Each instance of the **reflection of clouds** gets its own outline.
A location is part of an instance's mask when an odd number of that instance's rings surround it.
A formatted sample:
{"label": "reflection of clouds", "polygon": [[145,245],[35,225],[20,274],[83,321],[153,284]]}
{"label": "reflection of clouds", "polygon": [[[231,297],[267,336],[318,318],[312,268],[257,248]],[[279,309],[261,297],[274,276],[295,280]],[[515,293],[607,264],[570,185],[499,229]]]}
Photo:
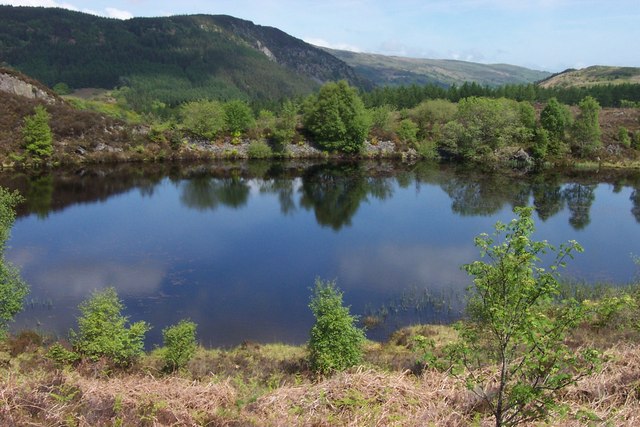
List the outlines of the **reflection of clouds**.
{"label": "reflection of clouds", "polygon": [[339,269],[339,277],[351,282],[364,282],[368,289],[389,290],[395,290],[411,285],[427,285],[431,289],[450,289],[452,284],[463,287],[469,284],[470,280],[465,272],[460,269],[461,265],[472,261],[477,254],[473,247],[455,247],[443,248],[419,245],[409,246],[386,245],[380,247],[342,254]]}
{"label": "reflection of clouds", "polygon": [[165,268],[158,263],[141,261],[129,264],[114,262],[101,262],[90,261],[85,264],[81,262],[58,265],[37,272],[34,277],[34,281],[49,293],[58,296],[85,297],[90,295],[94,290],[114,286],[120,294],[135,295],[143,295],[155,291],[160,285],[165,273]]}
{"label": "reflection of clouds", "polygon": [[29,248],[25,247],[25,248],[16,249],[10,248],[7,254],[7,260],[13,264],[21,269],[28,265],[32,264],[46,252],[43,248],[34,248],[36,247]]}

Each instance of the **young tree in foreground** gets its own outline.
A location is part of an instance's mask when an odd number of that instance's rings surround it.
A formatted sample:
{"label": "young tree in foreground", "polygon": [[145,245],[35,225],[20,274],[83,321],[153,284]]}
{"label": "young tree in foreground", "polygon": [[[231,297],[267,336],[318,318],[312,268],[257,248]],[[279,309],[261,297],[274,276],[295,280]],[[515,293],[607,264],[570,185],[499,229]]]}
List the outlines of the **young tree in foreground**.
{"label": "young tree in foreground", "polygon": [[74,349],[78,354],[88,357],[93,360],[97,360],[101,357],[106,357],[118,366],[128,366],[143,353],[144,345],[144,336],[150,328],[146,322],[142,321],[134,323],[127,327],[128,318],[120,313],[124,307],[114,288],[108,288],[102,291],[95,292],[91,298],[81,303],[79,307],[82,314],[78,319],[78,333],[72,330],[70,334]]}
{"label": "young tree in foreground", "polygon": [[343,306],[342,293],[337,287],[334,281],[324,282],[318,278],[315,283],[311,300],[309,305],[316,319],[310,333],[309,347],[311,368],[318,373],[324,375],[343,370],[356,365],[362,361],[362,346],[365,340],[364,332],[355,325],[356,317],[349,314],[349,308]]}
{"label": "young tree in foreground", "polygon": [[28,286],[21,278],[18,270],[12,264],[5,260],[5,251],[11,228],[15,220],[15,207],[22,199],[20,195],[16,192],[10,192],[0,186],[0,339],[4,336],[6,332],[8,324],[13,318],[23,308],[23,301],[28,292]]}
{"label": "young tree in foreground", "polygon": [[178,369],[185,367],[195,353],[197,347],[196,340],[196,329],[197,325],[193,322],[185,320],[181,320],[178,324],[165,328],[162,332],[163,336],[164,348],[163,358],[165,362],[165,370],[172,372]]}
{"label": "young tree in foreground", "polygon": [[[548,242],[531,240],[534,227],[531,208],[515,208],[518,217],[507,224],[497,222],[495,235],[480,234],[474,241],[482,256],[488,260],[469,263],[463,267],[474,279],[467,308],[468,319],[457,324],[460,340],[447,349],[453,363],[452,372],[465,380],[466,386],[487,404],[495,418],[495,426],[511,425],[544,418],[553,405],[556,391],[572,383],[592,370],[597,359],[595,352],[587,351],[576,353],[564,343],[565,334],[576,326],[583,314],[581,307],[573,301],[553,303],[559,292],[557,269],[564,264],[563,259],[583,250],[574,240],[556,250]],[[540,256],[548,252],[555,252],[557,257],[549,269],[539,267]]]}

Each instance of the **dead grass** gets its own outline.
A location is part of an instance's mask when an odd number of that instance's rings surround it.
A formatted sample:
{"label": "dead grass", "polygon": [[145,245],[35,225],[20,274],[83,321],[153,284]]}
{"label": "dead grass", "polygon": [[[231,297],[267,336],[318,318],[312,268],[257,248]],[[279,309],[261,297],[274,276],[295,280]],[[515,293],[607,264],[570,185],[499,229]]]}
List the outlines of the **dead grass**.
{"label": "dead grass", "polygon": [[[367,365],[327,378],[314,378],[303,363],[305,348],[279,344],[261,345],[249,343],[229,350],[200,350],[188,370],[168,376],[155,373],[155,355],[148,356],[133,371],[104,373],[100,365],[56,370],[42,358],[41,352],[20,354],[0,368],[0,426],[45,425],[107,426],[120,425],[184,426],[190,425],[235,426],[445,426],[492,425],[492,419],[474,395],[461,383],[445,372],[429,370],[417,374],[404,366],[415,364],[416,354],[412,352],[413,335],[419,333],[434,339],[437,348],[453,338],[450,327],[416,326],[399,331],[385,344],[370,343],[367,347]],[[591,425],[640,426],[640,345],[634,336],[608,334],[591,339],[586,328],[582,336],[574,338],[577,347],[584,343],[601,344],[607,335],[617,344],[604,346],[606,358],[601,371],[565,389],[559,397],[562,406],[545,423],[532,425],[576,426]]]}
{"label": "dead grass", "polygon": [[58,371],[26,379],[7,372],[0,387],[0,423],[5,426],[20,425],[66,425],[89,426],[114,425],[221,425],[228,424],[217,414],[227,408],[234,406],[237,392],[228,380],[220,383],[190,381],[176,377],[158,378],[133,375],[103,379],[81,376],[76,372]]}
{"label": "dead grass", "polygon": [[464,425],[468,420],[467,412],[473,402],[467,391],[444,373],[430,372],[419,378],[403,373],[389,373],[361,368],[351,372],[342,373],[318,383],[295,386],[283,387],[261,398],[246,409],[250,414],[248,418],[258,420],[261,424],[270,426],[289,425],[312,426],[375,426]]}
{"label": "dead grass", "polygon": [[590,421],[592,425],[596,425],[635,426],[640,425],[640,344],[619,344],[606,351],[607,360],[600,372],[582,379],[572,386],[566,389],[560,402],[570,408],[568,420],[558,420],[557,425],[570,426],[581,426]]}

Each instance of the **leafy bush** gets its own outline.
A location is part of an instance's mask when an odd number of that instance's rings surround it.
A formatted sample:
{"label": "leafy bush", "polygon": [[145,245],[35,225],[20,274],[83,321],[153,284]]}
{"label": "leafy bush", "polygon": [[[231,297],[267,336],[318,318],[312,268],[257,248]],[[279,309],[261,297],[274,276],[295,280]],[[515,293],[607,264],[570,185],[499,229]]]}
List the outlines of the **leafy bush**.
{"label": "leafy bush", "polygon": [[216,101],[195,101],[184,104],[181,108],[180,112],[182,117],[182,124],[185,129],[194,135],[211,140],[215,139],[218,134],[225,129],[225,114],[221,104]]}
{"label": "leafy bush", "polygon": [[7,329],[8,323],[12,321],[15,315],[22,310],[24,298],[28,293],[29,287],[21,278],[18,269],[5,259],[5,252],[10,235],[10,231],[15,219],[15,206],[22,201],[22,197],[16,192],[12,192],[0,187],[0,338],[4,337]]}
{"label": "leafy bush", "polygon": [[505,146],[527,144],[533,136],[529,115],[530,109],[521,105],[521,103],[503,98],[495,99],[470,97],[460,100],[454,120],[449,122],[442,128],[442,138],[438,141],[440,150],[447,156],[461,159],[478,161],[488,153]]}
{"label": "leafy bush", "polygon": [[75,363],[79,360],[79,355],[76,353],[67,349],[59,343],[54,343],[49,349],[46,354],[46,357],[61,365],[67,365]]}
{"label": "leafy bush", "polygon": [[362,362],[362,348],[365,338],[364,332],[355,325],[357,318],[349,314],[349,308],[343,306],[343,294],[337,287],[334,281],[325,282],[317,278],[309,306],[315,316],[316,321],[310,332],[309,350],[311,368],[317,373],[324,375],[343,370]]}
{"label": "leafy bush", "polygon": [[434,128],[438,128],[445,125],[448,122],[454,119],[457,109],[457,105],[449,101],[441,99],[430,100],[424,101],[414,108],[409,111],[409,117],[417,124],[419,129],[418,136],[422,138],[430,137],[436,137],[433,133]]}
{"label": "leafy bush", "polygon": [[143,353],[144,343],[144,337],[150,326],[144,321],[136,322],[127,327],[128,318],[120,313],[124,307],[114,288],[108,288],[102,291],[94,292],[91,298],[81,303],[79,307],[82,314],[78,319],[78,332],[71,330],[70,335],[74,350],[79,354],[95,361],[102,357],[106,357],[118,366],[128,366]]}
{"label": "leafy bush", "polygon": [[439,156],[438,155],[437,146],[435,142],[430,140],[425,140],[427,141],[417,142],[415,145],[416,152],[425,159],[432,160],[437,160]]}
{"label": "leafy bush", "polygon": [[247,149],[247,153],[249,158],[258,159],[270,158],[273,154],[271,148],[265,143],[261,141],[254,141],[249,144]]}
{"label": "leafy bush", "polygon": [[292,142],[296,134],[296,129],[298,122],[298,105],[297,105],[290,101],[286,101],[283,105],[280,113],[276,122],[273,134],[273,139],[275,143],[275,150],[279,152],[284,152],[285,144]]}
{"label": "leafy bush", "polygon": [[162,331],[163,335],[164,348],[163,357],[165,364],[165,370],[172,372],[178,369],[185,367],[195,353],[196,347],[196,329],[197,325],[193,322],[185,320],[181,320],[178,324],[166,328]]}
{"label": "leafy bush", "polygon": [[371,125],[373,129],[384,132],[390,132],[392,129],[392,114],[394,111],[393,107],[387,104],[381,106],[370,109],[369,112],[371,120]]}
{"label": "leafy bush", "polygon": [[625,147],[630,148],[631,146],[631,139],[629,136],[629,132],[625,127],[621,126],[618,129],[618,142]]}
{"label": "leafy bush", "polygon": [[402,119],[397,127],[396,132],[399,139],[404,142],[413,143],[417,141],[418,126],[410,119]]}
{"label": "leafy bush", "polygon": [[38,159],[51,156],[53,153],[53,135],[49,123],[50,115],[43,106],[39,105],[34,108],[34,114],[30,116],[25,117],[22,129],[22,135],[26,150],[33,156]]}
{"label": "leafy bush", "polygon": [[631,142],[631,146],[633,149],[640,150],[640,130],[638,130],[633,133],[632,141]]}
{"label": "leafy bush", "polygon": [[356,153],[360,151],[363,145],[370,126],[370,117],[355,89],[350,87],[346,81],[342,81],[335,83],[328,83],[324,85],[316,96],[312,96],[305,102],[303,119],[305,128],[313,137],[315,141],[322,149],[330,151],[341,151],[347,153]]}
{"label": "leafy bush", "polygon": [[52,87],[52,90],[58,95],[68,95],[72,93],[72,92],[71,88],[67,84],[63,82],[59,82]]}
{"label": "leafy bush", "polygon": [[236,133],[240,134],[245,132],[254,125],[254,120],[253,113],[247,103],[239,100],[234,100],[224,104],[223,108],[224,110],[226,130],[233,134]]}
{"label": "leafy bush", "polygon": [[540,126],[535,128],[534,134],[534,138],[532,150],[533,157],[538,160],[542,160],[546,158],[548,152],[549,144],[549,138],[547,130]]}

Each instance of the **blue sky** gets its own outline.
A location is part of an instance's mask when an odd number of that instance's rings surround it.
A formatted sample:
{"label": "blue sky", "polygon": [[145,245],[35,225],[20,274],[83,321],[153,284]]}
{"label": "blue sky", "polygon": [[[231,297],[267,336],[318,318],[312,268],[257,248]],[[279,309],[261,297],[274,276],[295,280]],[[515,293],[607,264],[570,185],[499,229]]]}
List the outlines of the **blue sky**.
{"label": "blue sky", "polygon": [[165,0],[0,0],[4,4],[39,6],[57,6],[121,19],[144,16],[164,16],[176,14],[226,14],[252,21],[257,24],[276,27],[294,36],[315,44],[344,49],[393,55],[432,58],[457,59],[486,63],[507,63],[552,71],[596,65],[640,66],[640,0],[345,0],[214,0],[210,1],[192,0],[173,1]]}

